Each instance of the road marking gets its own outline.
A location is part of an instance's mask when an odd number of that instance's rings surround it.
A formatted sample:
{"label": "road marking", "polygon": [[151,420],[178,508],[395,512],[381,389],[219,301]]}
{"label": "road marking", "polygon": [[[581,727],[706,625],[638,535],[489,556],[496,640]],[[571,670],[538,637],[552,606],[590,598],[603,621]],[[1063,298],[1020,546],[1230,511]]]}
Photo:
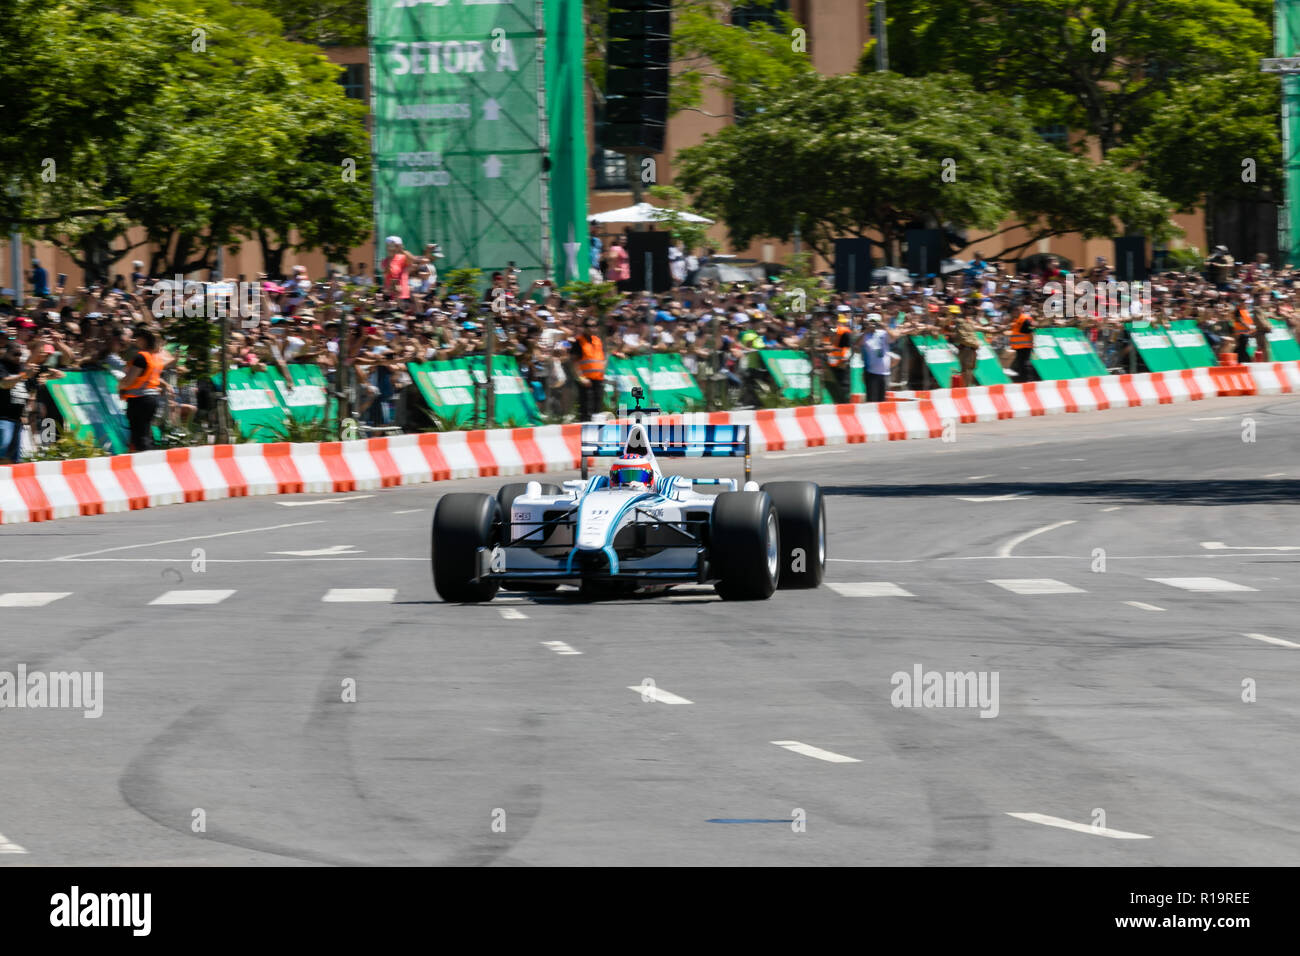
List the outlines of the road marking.
{"label": "road marking", "polygon": [[834,583],[827,582],[827,587],[843,596],[853,598],[894,596],[905,597],[911,597],[916,595],[891,582],[868,582]]}
{"label": "road marking", "polygon": [[349,554],[364,554],[364,551],[350,550],[355,546],[349,545],[337,545],[326,548],[310,550],[292,551],[283,551],[267,552],[268,554],[307,557],[329,556]]}
{"label": "road marking", "polygon": [[1063,458],[1058,461],[1065,462],[1082,462],[1087,460],[1082,458]]}
{"label": "road marking", "polygon": [[1217,421],[1221,421],[1230,420],[1230,417],[1226,416],[1220,416],[1216,417],[1210,417],[1192,418],[1188,420],[1194,422]]}
{"label": "road marking", "polygon": [[1120,510],[1122,506],[1112,506],[1100,509],[1102,513],[1103,512],[1112,512]]}
{"label": "road marking", "polygon": [[1010,557],[1014,548],[1028,539],[1055,529],[1076,523],[1076,520],[1063,520],[1022,534],[1011,539],[1002,545],[997,552],[998,557]]}
{"label": "road marking", "polygon": [[968,502],[980,503],[998,501],[1020,500],[1028,496],[1014,493],[1005,495],[978,497],[958,497],[957,500]]}
{"label": "road marking", "polygon": [[502,618],[508,620],[522,620],[527,619],[527,615],[516,608],[510,607],[499,607],[497,610]]}
{"label": "road marking", "polygon": [[1054,579],[992,579],[987,582],[996,585],[1014,593],[1025,595],[1055,594],[1072,593],[1086,593],[1084,590]]}
{"label": "road marking", "polygon": [[1125,601],[1124,604],[1137,608],[1152,611],[1164,611],[1166,609],[1150,604],[1138,601]]}
{"label": "road marking", "polygon": [[799,754],[834,763],[858,763],[860,760],[799,742],[800,741],[770,741],[776,745]]}
{"label": "road marking", "polygon": [[42,607],[68,596],[73,592],[12,592],[10,593],[0,594],[0,607]]}
{"label": "road marking", "polygon": [[414,509],[400,510],[392,512],[394,514],[405,514],[416,513],[425,510],[421,508]]}
{"label": "road marking", "polygon": [[328,499],[322,499],[310,501],[277,501],[276,503],[282,506],[289,507],[297,507],[319,505],[372,498],[375,496],[367,494],[365,495],[354,495]]}
{"label": "road marking", "polygon": [[0,854],[27,854],[28,852],[25,848],[9,840],[0,832]]}
{"label": "road marking", "polygon": [[290,523],[233,531],[137,544],[109,548],[59,557],[50,560],[63,561],[126,550],[208,539],[266,531],[323,523],[321,520]]}
{"label": "road marking", "polygon": [[981,475],[969,476],[967,480],[977,480],[990,478],[995,476],[992,474],[985,475]]}
{"label": "road marking", "polygon": [[321,602],[332,603],[390,603],[395,597],[397,590],[385,588],[364,588],[354,589],[332,588],[321,598]]}
{"label": "road marking", "polygon": [[627,688],[640,694],[650,702],[656,702],[673,705],[691,704],[694,702],[652,685],[632,685]]}
{"label": "road marking", "polygon": [[706,823],[719,824],[790,824],[795,822],[793,818],[783,819],[747,818],[712,818],[705,821]]}
{"label": "road marking", "polygon": [[1273,473],[1269,474],[1263,476],[1266,478],[1271,478],[1284,477],[1287,473]]}
{"label": "road marking", "polygon": [[161,605],[210,605],[220,603],[234,594],[236,590],[207,589],[209,590],[174,590],[166,592],[148,603],[150,606]]}
{"label": "road marking", "polygon": [[1256,547],[1240,546],[1229,546],[1222,542],[1214,541],[1201,542],[1201,547],[1210,550],[1238,550],[1261,551],[1295,551],[1300,550],[1300,546],[1260,546]]}
{"label": "road marking", "polygon": [[1127,840],[1146,839],[1153,838],[1148,835],[1079,823],[1052,816],[1036,813],[1029,813],[1007,812],[1008,815],[1018,819],[1096,836]]}
{"label": "road marking", "polygon": [[847,454],[847,450],[829,450],[824,450],[805,452],[781,452],[767,453],[764,457],[768,459],[783,459],[809,457],[827,454]]}
{"label": "road marking", "polygon": [[1243,636],[1253,639],[1276,645],[1291,648],[1300,648],[1300,644],[1258,633],[1244,633]]}
{"label": "road marking", "polygon": [[1177,578],[1149,578],[1148,580],[1191,591],[1204,592],[1253,592],[1259,589],[1212,577],[1181,577]]}
{"label": "road marking", "polygon": [[562,641],[544,641],[540,644],[547,647],[559,655],[581,655],[583,652],[576,650],[566,643]]}

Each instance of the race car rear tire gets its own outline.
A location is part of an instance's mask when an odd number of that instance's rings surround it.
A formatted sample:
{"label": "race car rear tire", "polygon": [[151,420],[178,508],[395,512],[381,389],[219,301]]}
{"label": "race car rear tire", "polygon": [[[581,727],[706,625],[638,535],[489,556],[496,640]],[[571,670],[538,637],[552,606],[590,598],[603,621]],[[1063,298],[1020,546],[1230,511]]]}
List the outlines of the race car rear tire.
{"label": "race car rear tire", "polygon": [[469,493],[448,493],[440,498],[434,512],[432,528],[432,566],[435,588],[444,601],[451,603],[473,603],[492,600],[499,588],[498,581],[475,581],[478,548],[491,548],[500,542],[500,512],[496,497],[489,494]]}
{"label": "race car rear tire", "polygon": [[782,552],[779,585],[780,589],[809,588],[819,587],[823,581],[826,555],[826,519],[822,491],[816,483],[807,481],[767,482],[760,487],[769,494],[777,511]]}
{"label": "race car rear tire", "polygon": [[711,520],[711,560],[717,579],[714,590],[725,600],[760,600],[769,598],[776,589],[780,574],[779,559],[781,551],[780,532],[777,513],[770,497],[765,491],[752,492],[726,492],[718,495],[714,504]]}
{"label": "race car rear tire", "polygon": [[[504,484],[496,494],[504,529],[508,531],[511,518],[511,510],[514,500],[525,493],[527,485],[526,481]],[[550,592],[556,591],[559,585],[515,580],[503,580],[500,586],[506,590],[513,591]],[[541,495],[558,495],[562,491],[558,486],[548,483],[541,483]]]}
{"label": "race car rear tire", "polygon": [[[524,494],[527,486],[527,482],[516,482],[503,485],[496,495],[504,522],[509,520],[511,506],[516,498]],[[541,483],[541,495],[558,495],[562,490],[554,484]]]}

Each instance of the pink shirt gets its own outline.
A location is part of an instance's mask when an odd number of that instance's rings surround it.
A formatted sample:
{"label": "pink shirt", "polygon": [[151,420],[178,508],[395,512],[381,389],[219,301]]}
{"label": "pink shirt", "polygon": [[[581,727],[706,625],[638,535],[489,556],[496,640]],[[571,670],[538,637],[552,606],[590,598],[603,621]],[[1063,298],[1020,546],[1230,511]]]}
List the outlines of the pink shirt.
{"label": "pink shirt", "polygon": [[629,256],[625,249],[615,242],[609,249],[608,258],[608,281],[622,281],[630,278]]}
{"label": "pink shirt", "polygon": [[385,258],[382,263],[385,276],[385,290],[395,294],[398,299],[409,299],[411,294],[410,289],[409,268],[413,260],[407,252],[401,252],[395,255]]}

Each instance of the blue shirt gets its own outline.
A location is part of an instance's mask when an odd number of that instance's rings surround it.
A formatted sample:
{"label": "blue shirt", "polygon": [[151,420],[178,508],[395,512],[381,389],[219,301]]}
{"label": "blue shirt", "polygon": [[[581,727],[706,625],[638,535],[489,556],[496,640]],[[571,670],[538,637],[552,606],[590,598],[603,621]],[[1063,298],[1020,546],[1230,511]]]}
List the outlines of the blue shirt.
{"label": "blue shirt", "polygon": [[861,343],[861,348],[866,374],[886,375],[890,374],[890,338],[888,332],[883,329],[878,329],[864,336]]}

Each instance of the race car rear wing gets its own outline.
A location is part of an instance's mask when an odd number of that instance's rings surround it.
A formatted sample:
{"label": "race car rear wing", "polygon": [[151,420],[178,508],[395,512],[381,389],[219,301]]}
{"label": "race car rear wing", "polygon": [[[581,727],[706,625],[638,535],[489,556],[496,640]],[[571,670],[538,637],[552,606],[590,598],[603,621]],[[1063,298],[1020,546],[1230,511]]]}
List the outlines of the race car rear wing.
{"label": "race car rear wing", "polygon": [[592,457],[613,457],[624,453],[651,454],[656,457],[669,458],[744,457],[745,482],[751,480],[751,450],[749,425],[680,424],[635,423],[593,423],[581,425],[582,477],[588,477],[588,459]]}

